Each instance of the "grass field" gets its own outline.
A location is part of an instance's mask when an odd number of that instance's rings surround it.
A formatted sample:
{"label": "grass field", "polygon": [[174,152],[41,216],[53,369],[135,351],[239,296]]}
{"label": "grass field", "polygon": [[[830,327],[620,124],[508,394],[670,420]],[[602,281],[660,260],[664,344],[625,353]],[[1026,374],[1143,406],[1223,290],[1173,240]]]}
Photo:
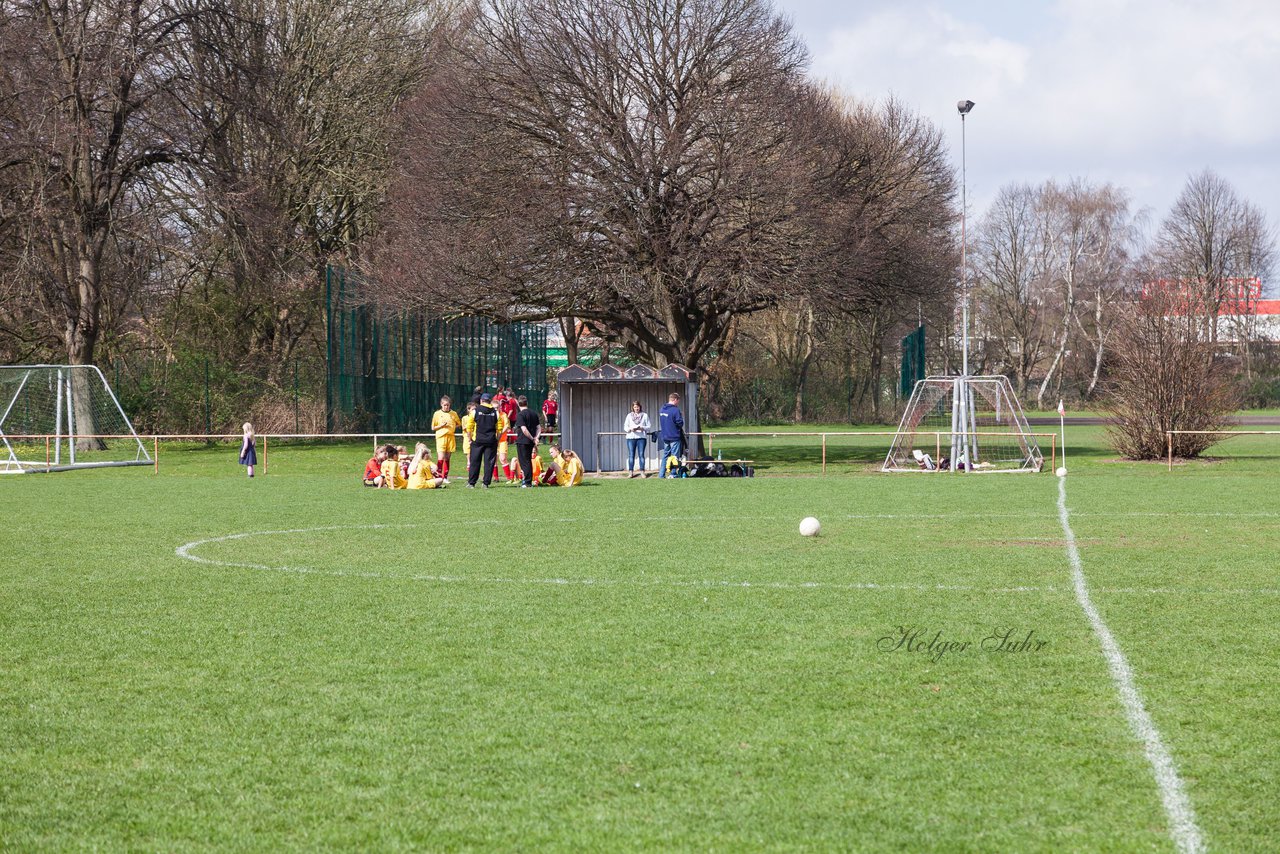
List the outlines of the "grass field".
{"label": "grass field", "polygon": [[[359,487],[364,447],[272,447],[270,475],[247,481],[232,449],[164,451],[160,475],[144,468],[0,477],[0,674],[0,847],[11,849],[357,849],[1163,851],[1175,848],[1150,762],[1132,731],[1100,645],[1074,593],[1053,475],[882,475],[869,470],[885,439],[830,448],[830,476],[817,477],[813,442],[783,439],[727,439],[724,451],[760,461],[755,480],[588,480],[581,488],[393,493]],[[1147,711],[1173,758],[1207,848],[1220,851],[1274,851],[1280,818],[1280,588],[1274,551],[1280,536],[1280,437],[1235,438],[1211,452],[1221,459],[1175,467],[1115,462],[1094,429],[1070,429],[1065,501],[1094,604],[1126,656]],[[822,519],[821,536],[801,539],[795,528],[806,514]]]}

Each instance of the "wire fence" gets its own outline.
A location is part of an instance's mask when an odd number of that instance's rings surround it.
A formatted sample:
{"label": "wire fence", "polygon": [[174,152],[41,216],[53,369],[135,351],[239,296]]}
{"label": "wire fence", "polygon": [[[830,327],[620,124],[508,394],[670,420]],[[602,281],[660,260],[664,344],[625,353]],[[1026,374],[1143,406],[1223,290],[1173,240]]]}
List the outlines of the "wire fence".
{"label": "wire fence", "polygon": [[540,324],[497,323],[478,317],[440,318],[419,310],[402,310],[381,306],[367,298],[362,281],[337,267],[326,268],[326,405],[329,429],[426,430],[441,396],[447,395],[457,402],[469,399],[475,387],[508,388],[527,396],[535,409],[547,398],[547,329]]}
{"label": "wire fence", "polygon": [[[63,434],[0,434],[8,450],[9,465],[6,470],[5,460],[0,458],[0,474],[19,471],[46,472],[95,467],[149,465],[157,475],[160,471],[161,451],[164,443],[194,444],[205,447],[222,442],[242,442],[242,433],[190,433],[186,434],[78,434],[74,436]],[[255,434],[255,448],[262,451],[261,467],[264,475],[268,473],[272,441],[278,444],[291,440],[329,444],[359,440],[371,440],[371,452],[394,439],[433,442],[438,436],[433,432],[394,432],[354,433],[287,433]],[[124,440],[141,449],[143,453],[132,459],[95,458],[92,451],[81,453],[81,462],[74,464],[62,464],[55,452],[59,443]],[[541,437],[549,441],[560,437],[560,432],[542,432]],[[28,459],[21,461],[17,459],[19,450],[26,450]],[[454,433],[458,446],[462,446],[463,433]],[[42,465],[35,458],[42,447],[44,460]]]}
{"label": "wire fence", "polygon": [[[829,464],[849,463],[866,465],[875,462],[884,462],[894,437],[902,434],[898,431],[753,432],[743,431],[703,431],[687,433],[687,437],[705,437],[707,459],[717,459],[716,442],[720,441],[721,455],[727,447],[733,462],[761,462],[757,459],[742,457],[744,453],[760,456],[758,448],[746,449],[734,440],[765,438],[784,445],[775,447],[770,453],[771,457],[785,456],[789,450],[793,461],[805,460],[814,456],[822,474],[827,475]],[[912,435],[934,437],[935,451],[934,460],[941,459],[945,438],[948,443],[953,434],[949,431],[912,431]],[[1048,439],[1051,446],[1051,472],[1057,468],[1057,433],[1033,433],[1024,435],[1028,438]],[[603,431],[596,433],[596,461],[603,459],[603,442],[606,437],[626,438],[627,434],[622,432]],[[971,432],[966,435],[1008,437],[1008,432]],[[889,442],[863,442],[858,440],[883,438],[889,437]],[[598,466],[597,473],[603,473]]]}
{"label": "wire fence", "polygon": [[[0,473],[127,465],[149,465],[159,473],[162,445],[182,443],[202,445],[243,440],[241,433],[106,434],[78,435],[54,434],[1,434],[9,460],[0,459]],[[769,439],[773,444],[766,463],[812,464],[825,476],[831,466],[854,464],[866,465],[883,461],[896,431],[829,431],[813,432],[705,431],[686,435],[705,438],[708,459],[729,452],[729,461],[760,462],[761,446],[743,440]],[[435,432],[369,432],[256,434],[261,443],[263,473],[269,470],[270,444],[292,441],[329,444],[368,439],[372,451],[393,439],[435,441]],[[92,452],[81,452],[82,463],[72,466],[61,464],[54,455],[58,444],[85,440],[97,440],[127,444],[131,454],[139,446],[150,453],[130,459],[95,459]],[[1168,470],[1174,470],[1173,442],[1176,435],[1220,435],[1227,439],[1251,436],[1280,436],[1280,430],[1166,430]],[[1026,437],[1050,440],[1050,471],[1056,470],[1058,462],[1057,433],[1030,433]],[[944,444],[952,434],[947,431],[914,431],[914,435],[934,437],[935,459],[941,458]],[[624,438],[623,432],[600,432],[596,434],[597,459],[601,458],[602,443],[609,437]],[[562,435],[557,432],[542,432],[542,439],[549,441]],[[17,462],[19,449],[25,450],[27,459]],[[865,441],[889,437],[890,442]],[[454,434],[461,448],[462,433]]]}
{"label": "wire fence", "polygon": [[[758,465],[808,468],[813,465],[824,476],[832,466],[867,465],[882,462],[896,431],[751,432],[741,431],[703,431],[687,435],[704,439],[708,459],[728,453],[730,462],[748,462]],[[150,465],[159,474],[164,445],[191,444],[206,447],[215,443],[240,442],[244,437],[239,433],[188,433],[184,434],[104,434],[68,436],[63,434],[12,434],[4,436],[12,465],[17,449],[26,447],[27,459],[9,470],[53,471],[71,467],[59,464],[55,451],[59,443],[88,440],[128,441],[130,447],[150,452],[131,459],[94,460],[92,454],[83,453],[76,468],[115,465]],[[329,444],[367,440],[371,451],[394,440],[434,442],[435,432],[372,432],[256,434],[263,475],[269,473],[272,443],[300,442]],[[950,433],[937,431],[916,431],[915,435],[934,437],[935,459],[940,459],[945,440],[949,441]],[[1057,433],[1040,433],[1027,436],[1051,441],[1051,470],[1057,466]],[[603,443],[608,437],[624,438],[625,433],[601,432],[596,434],[598,460]],[[549,443],[561,435],[556,432],[543,432],[541,437]],[[461,449],[462,433],[454,434]],[[769,439],[767,447],[754,440]]]}

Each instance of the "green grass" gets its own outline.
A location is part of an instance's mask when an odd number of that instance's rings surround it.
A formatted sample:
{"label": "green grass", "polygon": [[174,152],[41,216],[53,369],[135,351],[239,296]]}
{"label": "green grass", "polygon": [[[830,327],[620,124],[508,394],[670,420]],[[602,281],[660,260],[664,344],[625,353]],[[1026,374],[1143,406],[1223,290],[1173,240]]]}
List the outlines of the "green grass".
{"label": "green grass", "polygon": [[[1160,799],[1141,745],[1132,736],[1097,641],[1073,596],[1052,476],[879,475],[871,471],[886,439],[829,447],[829,477],[819,477],[811,439],[725,439],[763,465],[755,480],[589,480],[582,488],[391,493],[357,485],[367,450],[354,446],[272,446],[270,475],[247,481],[232,449],[165,448],[159,476],[144,468],[0,477],[0,603],[0,848],[29,849],[782,849],[945,851],[1172,850]],[[1217,460],[1164,466],[1117,462],[1096,428],[1068,429],[1068,506],[1095,602],[1129,659],[1149,712],[1171,750],[1211,850],[1271,850],[1280,805],[1280,586],[1273,555],[1280,532],[1280,447],[1269,437],[1239,437],[1212,450]],[[935,656],[879,649],[902,625],[976,644],[1000,627],[1048,641],[1038,652],[1000,653],[971,648]],[[805,514],[823,520],[821,537],[801,539],[795,528]],[[174,550],[201,539],[191,554],[211,562],[184,561]]]}

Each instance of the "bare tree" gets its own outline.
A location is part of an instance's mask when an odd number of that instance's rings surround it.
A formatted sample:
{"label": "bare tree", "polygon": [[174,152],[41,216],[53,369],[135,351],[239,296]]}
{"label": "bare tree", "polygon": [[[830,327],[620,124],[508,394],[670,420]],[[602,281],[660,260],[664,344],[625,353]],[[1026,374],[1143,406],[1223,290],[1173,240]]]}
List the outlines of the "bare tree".
{"label": "bare tree", "polygon": [[[130,195],[156,167],[186,157],[188,141],[180,128],[187,89],[179,57],[186,49],[199,5],[185,0],[67,0],[58,4],[34,0],[5,0],[0,8],[0,65],[8,67],[13,90],[0,96],[15,103],[17,119],[8,126],[0,161],[16,174],[21,235],[16,263],[5,271],[5,293],[21,292],[34,315],[49,323],[69,363],[93,364],[105,316],[124,317],[124,311],[105,312],[123,278],[107,278],[111,251],[125,233],[143,234],[141,198]],[[83,428],[93,423],[91,412],[75,413]]]}
{"label": "bare tree", "polygon": [[1050,388],[1061,391],[1070,351],[1087,348],[1091,354],[1089,377],[1080,381],[1090,395],[1098,383],[1111,330],[1110,307],[1115,293],[1122,287],[1125,268],[1135,236],[1125,193],[1111,185],[1095,186],[1077,178],[1063,185],[1050,181],[1040,186],[1014,185],[1003,188],[976,232],[974,260],[984,327],[998,356],[1015,376],[1019,393],[1026,394],[1031,379],[1043,370],[1036,392],[1037,405],[1041,407]]}
{"label": "bare tree", "polygon": [[959,256],[954,226],[957,221],[955,176],[938,128],[892,98],[881,105],[840,102],[840,121],[833,132],[817,135],[827,165],[813,211],[817,263],[809,268],[814,297],[822,312],[845,316],[849,333],[845,382],[849,390],[848,411],[854,413],[868,406],[872,420],[881,421],[886,388],[884,377],[886,347],[915,322],[924,307],[952,304]]}
{"label": "bare tree", "polygon": [[1018,393],[1025,396],[1030,377],[1042,359],[1051,322],[1046,309],[1046,238],[1039,214],[1040,193],[1026,183],[1003,187],[976,230],[972,262],[982,321],[1002,360],[1013,373]]}
{"label": "bare tree", "polygon": [[[792,304],[758,313],[742,324],[740,335],[756,344],[787,379],[791,394],[791,419],[797,423],[805,417],[805,393],[810,373],[825,341],[820,326],[825,316],[816,309],[812,301],[805,297]],[[722,350],[717,361],[727,359],[730,355]]]}
{"label": "bare tree", "polygon": [[103,262],[122,215],[129,211],[128,194],[154,168],[182,157],[185,139],[175,131],[173,117],[182,113],[183,83],[173,58],[185,49],[195,9],[180,2],[85,0],[53,4],[31,0],[9,0],[1,16],[0,61],[14,69],[21,84],[14,94],[24,118],[5,141],[9,166],[21,171],[25,192],[22,214],[28,228],[21,274],[39,290],[38,300],[55,326],[69,362],[91,365],[99,338],[105,294]]}
{"label": "bare tree", "polygon": [[[1141,296],[1135,288],[1117,316],[1118,326],[1112,353],[1113,362],[1107,400],[1110,417],[1110,438],[1117,451],[1131,459],[1160,459],[1167,451],[1167,430],[1220,430],[1239,401],[1235,379],[1229,367],[1215,355],[1213,344],[1201,319],[1186,309],[1185,299],[1171,290],[1155,290]],[[1195,457],[1219,439],[1204,434],[1179,434],[1172,437],[1174,454],[1181,457]]]}
{"label": "bare tree", "polygon": [[[1275,237],[1260,209],[1239,196],[1231,185],[1210,169],[1189,179],[1157,234],[1155,250],[1161,279],[1182,294],[1188,312],[1200,318],[1209,341],[1218,341],[1220,316],[1224,311],[1246,316],[1252,313],[1257,296],[1241,285],[1244,281],[1255,277],[1266,280],[1275,267]],[[1240,349],[1247,372],[1250,368],[1247,335],[1241,335]]]}
{"label": "bare tree", "polygon": [[1101,364],[1103,342],[1106,336],[1104,307],[1108,291],[1115,289],[1123,273],[1131,231],[1125,194],[1110,185],[1096,187],[1076,178],[1062,187],[1051,181],[1042,188],[1039,205],[1047,251],[1048,273],[1059,292],[1056,343],[1052,358],[1037,392],[1037,406],[1043,408],[1045,394],[1053,382],[1060,391],[1065,358],[1072,341],[1073,329],[1083,329],[1079,314],[1082,297],[1087,293],[1093,297],[1096,327],[1094,384]]}
{"label": "bare tree", "polygon": [[405,154],[406,177],[390,230],[397,250],[380,271],[425,302],[505,318],[574,316],[597,322],[638,358],[703,368],[738,314],[765,308],[798,287],[801,258],[807,242],[802,200],[814,165],[795,126],[793,105],[813,101],[800,76],[805,53],[785,22],[760,0],[628,0],[603,5],[585,0],[498,0],[454,44],[454,55],[416,106]]}
{"label": "bare tree", "polygon": [[805,271],[807,292],[790,299],[750,328],[794,384],[793,420],[804,418],[804,395],[810,372],[837,339],[848,345],[835,348],[845,355],[837,360],[845,371],[849,411],[868,411],[873,419],[880,420],[885,396],[884,368],[887,349],[908,326],[914,327],[924,306],[951,302],[957,253],[953,234],[955,181],[938,129],[894,99],[879,105],[833,99],[832,123],[814,128],[812,137],[820,166],[810,213],[812,233]]}
{"label": "bare tree", "polygon": [[1094,208],[1093,218],[1098,240],[1098,250],[1080,281],[1073,321],[1082,341],[1081,350],[1089,352],[1087,382],[1080,377],[1084,398],[1092,398],[1099,389],[1106,355],[1115,335],[1115,306],[1123,297],[1126,282],[1131,280],[1134,256],[1141,246],[1140,230],[1146,214],[1130,215],[1127,192],[1108,183],[1094,189],[1085,197]]}
{"label": "bare tree", "polygon": [[[176,199],[190,237],[189,267],[174,278],[186,286],[175,298],[191,310],[221,304],[209,319],[210,335],[242,339],[240,361],[261,366],[268,382],[277,382],[299,347],[320,330],[319,289],[326,263],[350,264],[372,230],[389,181],[389,150],[397,105],[420,79],[427,34],[440,13],[440,5],[418,0],[350,0],[338,4],[311,0],[217,0],[219,14],[203,16],[189,61],[196,92],[195,121],[205,142],[195,169],[167,173],[166,191]],[[182,321],[167,311],[164,325]]]}

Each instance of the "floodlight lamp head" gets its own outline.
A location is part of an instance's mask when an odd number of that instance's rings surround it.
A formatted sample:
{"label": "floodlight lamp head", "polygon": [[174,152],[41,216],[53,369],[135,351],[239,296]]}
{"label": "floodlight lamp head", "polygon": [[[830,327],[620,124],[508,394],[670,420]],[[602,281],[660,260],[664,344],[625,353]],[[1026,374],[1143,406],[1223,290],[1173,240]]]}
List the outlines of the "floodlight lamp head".
{"label": "floodlight lamp head", "polygon": [[957,104],[957,110],[962,117],[969,113],[975,105],[973,101],[969,100],[960,100]]}

